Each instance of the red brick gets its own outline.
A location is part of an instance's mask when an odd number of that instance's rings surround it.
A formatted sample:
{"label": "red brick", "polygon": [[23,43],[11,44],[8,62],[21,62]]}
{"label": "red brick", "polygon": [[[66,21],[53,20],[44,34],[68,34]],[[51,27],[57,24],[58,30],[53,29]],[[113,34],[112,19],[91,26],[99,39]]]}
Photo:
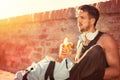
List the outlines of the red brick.
{"label": "red brick", "polygon": [[46,39],[48,36],[48,34],[41,34],[40,36],[39,34],[39,39]]}
{"label": "red brick", "polygon": [[33,22],[32,19],[32,14],[29,15],[26,15],[14,17],[9,19],[9,23],[12,24],[27,23]]}
{"label": "red brick", "polygon": [[36,47],[35,46],[34,51],[42,53],[41,52],[44,50],[42,48]]}
{"label": "red brick", "polygon": [[52,54],[60,52],[59,51],[59,49],[57,48],[48,48],[48,52]]}
{"label": "red brick", "polygon": [[111,0],[106,2],[102,2],[99,4],[100,8],[99,6],[101,13],[106,13],[104,14],[109,13],[119,13],[120,11],[120,7],[119,9],[120,5],[120,0]]}
{"label": "red brick", "polygon": [[[21,57],[21,62],[23,62],[23,64],[27,64],[30,63],[30,59],[28,57],[24,58],[26,57],[22,58]],[[22,66],[22,65],[21,64],[21,66]]]}

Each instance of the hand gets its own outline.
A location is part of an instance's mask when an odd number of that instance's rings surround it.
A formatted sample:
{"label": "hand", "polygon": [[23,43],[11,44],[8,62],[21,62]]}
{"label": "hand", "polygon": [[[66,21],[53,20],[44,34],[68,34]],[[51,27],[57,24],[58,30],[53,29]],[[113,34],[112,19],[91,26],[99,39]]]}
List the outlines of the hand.
{"label": "hand", "polygon": [[59,57],[63,59],[64,58],[66,58],[70,56],[71,52],[71,51],[73,48],[73,43],[69,42],[67,45],[63,44],[64,43],[60,44],[59,55]]}

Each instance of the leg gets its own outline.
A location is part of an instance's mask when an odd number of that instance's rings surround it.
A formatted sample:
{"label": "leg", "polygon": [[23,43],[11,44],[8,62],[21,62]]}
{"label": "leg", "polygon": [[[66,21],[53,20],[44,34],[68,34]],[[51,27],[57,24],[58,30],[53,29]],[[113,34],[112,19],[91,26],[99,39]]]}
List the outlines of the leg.
{"label": "leg", "polygon": [[107,66],[104,52],[102,48],[99,46],[98,45],[94,46],[90,51],[89,49],[88,53],[79,63],[75,64],[75,66],[71,69],[70,74],[70,78],[67,80],[74,80],[72,79],[77,80],[103,80],[103,78],[106,66]]}

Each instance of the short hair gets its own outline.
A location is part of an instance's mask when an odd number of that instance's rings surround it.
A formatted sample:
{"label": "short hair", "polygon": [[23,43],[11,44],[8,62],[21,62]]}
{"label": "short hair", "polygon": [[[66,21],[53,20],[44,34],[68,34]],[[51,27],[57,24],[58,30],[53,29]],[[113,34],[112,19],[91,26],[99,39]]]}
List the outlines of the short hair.
{"label": "short hair", "polygon": [[96,26],[96,24],[99,18],[100,13],[99,13],[98,9],[93,6],[89,5],[83,5],[79,7],[78,10],[82,10],[88,12],[88,13],[91,18],[95,18],[95,21],[94,26]]}

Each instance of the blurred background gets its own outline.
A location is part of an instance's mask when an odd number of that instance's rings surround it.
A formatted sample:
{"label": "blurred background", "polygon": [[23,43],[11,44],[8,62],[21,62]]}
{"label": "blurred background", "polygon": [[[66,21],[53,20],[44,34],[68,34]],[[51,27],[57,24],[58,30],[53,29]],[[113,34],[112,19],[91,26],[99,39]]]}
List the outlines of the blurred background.
{"label": "blurred background", "polygon": [[4,1],[0,3],[0,54],[0,80],[13,80],[14,74],[18,71],[26,68],[32,64],[33,62],[37,62],[43,58],[47,55],[51,55],[54,56],[58,55],[59,47],[60,43],[62,43],[65,37],[67,37],[69,41],[70,41],[76,44],[78,37],[76,37],[80,34],[78,31],[76,19],[75,14],[75,7],[85,4],[89,4],[94,6],[98,8],[101,14],[97,26],[98,29],[104,32],[110,33],[115,39],[119,47],[119,54],[120,52],[120,4],[120,0],[80,0],[72,1],[68,0],[64,1],[52,0],[54,1],[42,0],[44,1],[38,0],[26,0],[22,2],[22,0],[17,1],[15,0],[4,0]]}

